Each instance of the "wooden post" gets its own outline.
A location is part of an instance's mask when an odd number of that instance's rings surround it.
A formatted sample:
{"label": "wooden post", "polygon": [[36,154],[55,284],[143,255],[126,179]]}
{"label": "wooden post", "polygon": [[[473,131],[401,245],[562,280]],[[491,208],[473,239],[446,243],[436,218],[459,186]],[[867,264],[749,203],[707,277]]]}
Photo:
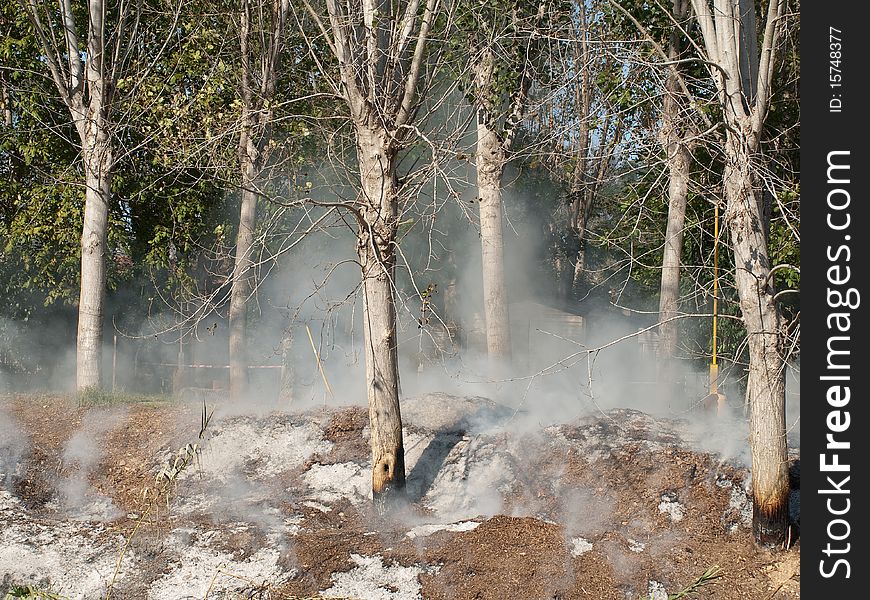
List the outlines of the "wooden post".
{"label": "wooden post", "polygon": [[113,334],[113,344],[112,367],[112,380],[111,389],[113,393],[116,389],[116,375],[117,353],[117,334]]}

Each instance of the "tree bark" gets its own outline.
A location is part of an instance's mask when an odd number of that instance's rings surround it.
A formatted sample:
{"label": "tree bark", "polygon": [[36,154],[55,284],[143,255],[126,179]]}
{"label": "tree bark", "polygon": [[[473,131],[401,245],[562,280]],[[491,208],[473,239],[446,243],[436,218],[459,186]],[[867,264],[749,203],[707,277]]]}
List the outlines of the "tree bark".
{"label": "tree bark", "polygon": [[571,229],[574,237],[572,248],[573,254],[571,263],[572,267],[570,292],[572,297],[577,297],[580,290],[582,278],[585,272],[585,258],[587,241],[586,236],[587,225],[594,198],[594,192],[589,188],[584,187],[582,191],[578,193],[577,204],[575,208],[574,217]]}
{"label": "tree bark", "polygon": [[[426,62],[425,47],[440,7],[438,0],[427,0],[421,16],[418,3],[406,3],[402,25],[392,16],[400,7],[381,0],[372,0],[346,5],[335,0],[326,0],[331,38],[329,46],[337,60],[341,83],[334,88],[347,104],[355,132],[361,185],[357,201],[348,207],[357,219],[358,254],[363,278],[364,312],[364,335],[372,456],[372,489],[375,508],[384,515],[396,501],[405,498],[405,472],[400,409],[395,300],[394,296],[396,240],[398,225],[398,197],[396,153],[407,141],[419,105],[415,99],[420,79],[427,81],[430,75],[423,67]],[[307,7],[323,32],[327,28],[306,2]]]}
{"label": "tree bark", "polygon": [[678,313],[680,286],[680,275],[683,235],[688,194],[690,154],[683,144],[677,144],[674,155],[668,159],[669,182],[668,196],[669,200],[662,269],[659,311],[659,336],[658,357],[666,362],[672,360],[677,347],[679,326],[674,319]]}
{"label": "tree bark", "polygon": [[81,268],[77,336],[76,385],[78,390],[101,387],[102,379],[102,345],[106,276],[106,251],[109,201],[111,192],[112,149],[108,136],[104,131],[89,131],[83,141],[83,156],[86,174],[86,188],[83,227],[81,242]]}
{"label": "tree bark", "polygon": [[727,129],[725,146],[726,164],[723,179],[726,202],[725,220],[730,232],[735,264],[735,278],[748,342],[750,373],[747,394],[750,406],[750,443],[752,455],[753,497],[753,529],[756,542],[763,545],[776,545],[785,541],[788,524],[788,461],[785,422],[785,361],[781,346],[779,311],[775,302],[764,220],[755,183],[758,170],[753,163],[759,148],[764,122],[768,111],[778,51],[778,38],[785,7],[785,0],[771,0],[767,3],[763,40],[758,60],[757,83],[746,88],[746,77],[741,76],[741,64],[752,66],[755,56],[741,57],[750,51],[746,44],[740,45],[735,31],[747,32],[752,23],[746,23],[741,4],[732,0],[715,0],[712,7],[707,0],[692,0],[696,21],[703,37],[708,57],[717,67],[710,70],[719,92],[719,99]]}
{"label": "tree bark", "polygon": [[[680,286],[680,276],[683,235],[690,177],[691,152],[684,140],[684,133],[689,129],[681,120],[680,110],[682,95],[677,64],[672,63],[665,85],[662,113],[662,124],[659,136],[662,147],[665,152],[669,178],[668,197],[668,213],[663,254],[660,293],[658,358],[665,363],[664,376],[671,381],[670,367],[678,344],[679,325],[674,319],[678,313]],[[671,34],[668,47],[668,60],[677,63],[681,53],[679,32],[675,27]],[[673,17],[681,22],[688,15],[688,0],[673,0]]]}
{"label": "tree bark", "polygon": [[476,162],[481,238],[484,305],[488,353],[491,358],[510,360],[511,354],[510,323],[505,277],[503,224],[502,177],[506,158],[503,146],[495,133],[487,126],[485,118],[479,118],[477,128],[477,147]]}
{"label": "tree bark", "polygon": [[247,320],[247,303],[252,293],[254,281],[253,264],[251,255],[256,224],[256,212],[257,194],[252,188],[253,168],[249,164],[244,168],[245,174],[243,186],[232,283],[229,313],[230,394],[233,399],[242,399],[247,391],[248,371],[246,330]]}
{"label": "tree bark", "polygon": [[364,330],[367,388],[371,437],[372,463],[372,487],[374,504],[380,514],[388,512],[393,504],[405,497],[405,473],[401,415],[399,401],[399,378],[396,333],[396,310],[393,292],[395,277],[395,240],[398,224],[398,206],[394,151],[390,148],[386,132],[358,127],[358,150],[362,195],[361,201],[363,221],[358,232],[358,254],[362,270],[364,303]]}
{"label": "tree bark", "polygon": [[293,392],[294,370],[292,351],[293,345],[293,326],[292,322],[288,324],[281,341],[281,366],[278,385],[278,398],[280,402],[290,404],[293,400]]}
{"label": "tree bark", "polygon": [[289,0],[274,0],[270,14],[266,9],[268,4],[260,2],[253,6],[251,0],[246,0],[242,2],[239,24],[240,76],[240,93],[242,101],[242,127],[239,139],[239,165],[241,173],[241,204],[230,299],[229,324],[230,395],[234,400],[243,398],[248,388],[247,327],[247,304],[256,285],[252,257],[256,218],[259,179],[269,159],[273,112],[269,106],[276,94],[278,72],[283,45],[283,31],[289,8]]}
{"label": "tree bark", "polygon": [[728,158],[724,179],[727,204],[725,219],[729,229],[736,268],[736,281],[742,314],[747,333],[750,368],[747,392],[750,408],[750,443],[752,459],[753,530],[756,541],[765,545],[776,545],[783,542],[787,532],[789,488],[785,407],[785,363],[781,346],[779,310],[775,302],[763,221],[755,194],[749,156],[742,145],[729,133]]}

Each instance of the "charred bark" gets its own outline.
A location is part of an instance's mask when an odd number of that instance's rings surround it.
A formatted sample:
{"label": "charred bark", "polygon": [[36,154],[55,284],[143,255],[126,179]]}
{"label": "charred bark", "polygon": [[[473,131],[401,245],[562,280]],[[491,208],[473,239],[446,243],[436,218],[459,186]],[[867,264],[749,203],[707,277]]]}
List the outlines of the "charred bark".
{"label": "charred bark", "polygon": [[389,145],[385,131],[358,131],[358,156],[360,169],[362,218],[358,232],[358,253],[363,277],[365,358],[372,455],[372,488],[374,503],[379,513],[388,512],[394,504],[405,498],[405,473],[401,415],[399,401],[399,379],[396,332],[397,328],[394,292],[395,270],[395,241],[398,224],[398,204],[395,168],[395,152]]}
{"label": "charred bark", "polygon": [[734,253],[736,282],[744,323],[746,328],[750,367],[747,397],[750,408],[750,444],[752,459],[753,530],[757,542],[763,545],[777,545],[783,542],[787,534],[789,489],[785,411],[785,362],[781,343],[779,311],[774,296],[764,226],[752,181],[749,158],[735,139],[729,139],[730,151],[724,178],[727,206],[725,217],[729,230]]}

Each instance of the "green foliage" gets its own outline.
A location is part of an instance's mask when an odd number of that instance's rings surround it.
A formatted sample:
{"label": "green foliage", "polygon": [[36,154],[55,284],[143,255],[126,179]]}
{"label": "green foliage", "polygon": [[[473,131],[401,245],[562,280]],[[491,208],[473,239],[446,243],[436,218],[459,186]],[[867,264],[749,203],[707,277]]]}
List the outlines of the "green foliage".
{"label": "green foliage", "polygon": [[[682,600],[696,595],[700,593],[701,588],[716,582],[723,577],[722,569],[718,566],[713,566],[708,569],[694,581],[680,591],[674,593],[668,594],[668,600]],[[645,597],[640,600],[649,600],[649,597]]]}
{"label": "green foliage", "polygon": [[5,596],[5,600],[65,600],[64,596],[47,591],[31,585],[24,585],[12,584]]}
{"label": "green foliage", "polygon": [[132,393],[124,391],[115,391],[105,390],[94,387],[89,387],[76,392],[76,400],[79,407],[100,407],[120,405],[139,404],[158,404],[167,402],[169,400],[166,396],[146,394]]}
{"label": "green foliage", "polygon": [[713,566],[708,569],[692,583],[682,590],[676,593],[669,595],[668,600],[679,600],[697,594],[701,588],[717,581],[724,576],[719,566]]}
{"label": "green foliage", "polygon": [[[633,1],[619,3],[646,28],[643,33],[608,0],[585,2],[587,33],[595,42],[589,51],[591,105],[584,108],[577,92],[579,61],[570,42],[577,33],[581,3],[555,0],[539,15],[539,2],[476,0],[456,5],[452,31],[445,16],[434,44],[447,66],[438,85],[458,84],[470,104],[483,108],[490,125],[503,136],[524,69],[535,82],[530,91],[536,114],[528,115],[517,141],[536,153],[512,157],[518,200],[507,198],[511,215],[541,228],[534,259],[555,274],[554,260],[577,252],[570,230],[570,200],[576,196],[577,138],[581,125],[589,127],[585,186],[595,179],[595,160],[614,139],[618,140],[611,169],[618,176],[598,186],[589,222],[587,258],[600,280],[626,281],[621,303],[655,311],[667,208],[656,135],[666,70],[645,34],[664,46],[674,29],[667,4]],[[205,297],[225,284],[231,269],[238,199],[238,140],[241,112],[236,7],[220,13],[201,0],[185,3],[176,22],[161,0],[147,0],[142,7],[149,13],[127,69],[115,83],[118,155],[113,177],[108,244],[107,281],[113,320],[136,332],[144,319],[193,299]],[[40,354],[22,332],[33,323],[66,323],[68,337],[78,295],[83,195],[78,136],[46,70],[32,27],[15,2],[0,4],[0,83],[10,119],[0,121],[0,347],[5,367],[25,374]],[[288,23],[287,48],[277,95],[268,107],[275,113],[272,156],[261,183],[267,198],[294,203],[320,195],[334,201],[348,195],[333,173],[352,165],[355,148],[335,119],[344,114],[310,55],[309,43],[328,71],[335,68],[320,36],[307,37]],[[800,266],[800,247],[794,232],[799,223],[799,56],[796,30],[786,33],[784,67],[778,70],[761,158],[775,194],[770,239],[771,263]],[[684,245],[683,310],[709,313],[712,282],[712,200],[720,194],[722,163],[714,144],[703,140],[695,155]],[[690,90],[714,123],[718,110],[705,103],[714,96],[708,73],[685,38],[686,61],[680,64]],[[434,200],[421,193],[412,199],[402,217],[401,238],[435,225]],[[263,202],[260,231],[293,231],[309,214]],[[710,352],[710,319],[684,321],[684,354],[704,359]],[[739,316],[729,251],[721,252],[721,314]],[[720,353],[735,361],[745,336],[739,320],[720,320]],[[446,239],[468,233],[464,212],[474,201],[460,195],[456,214],[437,217]],[[473,86],[474,62],[488,49],[494,53],[493,76],[488,90]],[[439,267],[445,282],[460,271],[465,261],[445,242]],[[422,175],[433,160],[427,147],[410,148],[405,160]],[[800,289],[798,269],[777,270],[776,289]],[[784,294],[780,303],[789,319],[800,314],[799,294]],[[407,249],[411,263],[427,265],[431,246]],[[263,235],[268,251],[282,246],[286,237]],[[443,124],[448,109],[438,105],[429,120]],[[690,20],[683,23],[687,36],[698,37]],[[468,170],[468,156],[454,156],[461,169]],[[115,402],[112,398],[88,396],[87,402]],[[319,179],[326,144],[330,153]]]}
{"label": "green foliage", "polygon": [[[552,27],[570,12],[569,2],[554,1],[542,15],[538,13],[539,3],[526,0],[476,0],[459,4],[455,18],[455,29],[448,38],[447,48],[448,62],[457,77],[461,88],[472,105],[484,109],[489,127],[500,135],[504,135],[504,128],[516,125],[506,121],[512,102],[521,89],[523,76],[545,84],[548,72],[546,61],[546,38],[539,34],[540,30]],[[487,86],[482,88],[475,80],[475,72],[487,58],[492,58],[492,72]]]}
{"label": "green foliage", "polygon": [[45,305],[70,299],[77,287],[78,239],[81,234],[80,190],[76,184],[78,153],[70,140],[78,139],[65,107],[51,100],[57,95],[49,78],[35,75],[43,68],[30,24],[14,3],[4,3],[2,21],[5,25],[0,49],[5,67],[0,73],[4,94],[4,108],[8,116],[0,125],[0,270],[0,292],[6,300],[0,310],[0,315],[22,318],[30,315],[32,305],[37,296]]}

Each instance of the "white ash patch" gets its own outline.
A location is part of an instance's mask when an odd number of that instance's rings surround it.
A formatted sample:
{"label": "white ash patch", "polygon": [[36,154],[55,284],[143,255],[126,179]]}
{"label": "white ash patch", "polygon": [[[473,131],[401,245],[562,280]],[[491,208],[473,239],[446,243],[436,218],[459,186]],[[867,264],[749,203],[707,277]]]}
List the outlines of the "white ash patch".
{"label": "white ash patch", "polygon": [[581,537],[571,538],[571,554],[574,558],[590,551],[593,549],[593,544],[584,538]]}
{"label": "white ash patch", "polygon": [[404,458],[407,472],[409,472],[414,468],[424,452],[431,442],[435,439],[435,435],[431,434],[423,434],[408,430],[407,428],[403,428]]}
{"label": "white ash patch", "polygon": [[294,536],[298,535],[302,528],[301,524],[304,519],[304,515],[295,515],[283,518],[283,523],[286,529],[285,531],[287,535]]}
{"label": "white ash patch", "polygon": [[199,493],[185,493],[172,499],[170,513],[178,515],[205,515],[213,513],[216,507],[222,504],[222,500],[211,492],[201,492]]}
{"label": "white ash patch", "polygon": [[510,492],[512,485],[516,480],[509,458],[503,455],[498,446],[485,436],[478,436],[474,438],[464,437],[456,443],[445,458],[443,463],[422,501],[424,505],[434,510],[442,521],[455,522],[481,516],[488,517],[498,513],[502,506],[502,495]]}
{"label": "white ash patch", "polygon": [[64,486],[63,500],[53,499],[45,504],[45,508],[51,511],[63,514],[73,520],[82,521],[110,521],[122,516],[122,512],[115,504],[113,500],[91,489],[89,483],[74,481],[76,489],[81,483],[82,489],[74,491],[71,495],[67,495],[70,486]]}
{"label": "white ash patch", "polygon": [[193,478],[179,485],[179,495],[172,497],[169,511],[172,516],[183,517],[208,517],[213,521],[229,527],[234,527],[241,523],[254,527],[267,534],[295,535],[299,530],[292,521],[288,522],[285,512],[277,505],[280,501],[282,494],[266,483],[252,483],[239,478],[232,479],[222,482],[197,478]]}
{"label": "white ash patch", "polygon": [[20,509],[20,500],[10,492],[0,488],[0,511],[15,511]]}
{"label": "white ash patch", "polygon": [[635,553],[639,553],[643,552],[646,547],[646,544],[630,538],[627,539],[628,546],[630,551]]}
{"label": "white ash patch", "polygon": [[460,441],[470,439],[459,433],[445,433],[429,434],[412,431],[404,431],[405,462],[407,475],[406,490],[409,497],[416,500],[422,498],[430,489],[448,456]]}
{"label": "white ash patch", "polygon": [[669,596],[665,587],[662,583],[652,580],[648,580],[648,600],[668,600]]}
{"label": "white ash patch", "polygon": [[480,524],[480,522],[474,521],[461,521],[463,522],[444,524],[434,523],[417,526],[408,531],[405,535],[412,539],[420,537],[425,537],[439,531],[458,532],[464,532],[476,529]]}
{"label": "white ash patch", "polygon": [[239,559],[230,554],[212,548],[208,545],[221,537],[222,532],[212,531],[196,536],[193,544],[188,541],[194,537],[195,530],[178,528],[166,539],[166,548],[176,556],[168,573],[151,584],[148,593],[148,599],[161,600],[172,598],[217,598],[241,593],[255,584],[279,585],[293,576],[294,571],[286,572],[277,564],[281,553],[270,544],[244,559]]}
{"label": "white ash patch", "polygon": [[677,423],[663,419],[658,419],[640,411],[631,409],[610,409],[606,413],[584,417],[571,424],[548,427],[544,430],[549,436],[579,449],[585,459],[591,463],[612,456],[613,451],[630,444],[650,453],[659,452],[666,448],[677,447],[683,445]]}
{"label": "white ash patch", "polygon": [[319,511],[323,513],[327,513],[332,511],[331,507],[318,502],[312,501],[304,501],[303,505],[314,509]]}
{"label": "white ash patch", "polygon": [[721,486],[731,488],[728,506],[721,517],[721,521],[727,531],[731,532],[735,531],[741,526],[751,526],[753,509],[751,500],[745,488],[741,485]]}
{"label": "white ash patch", "polygon": [[30,442],[28,437],[19,425],[17,419],[0,408],[0,485],[10,485],[13,476],[21,476],[25,463],[23,459],[30,451]]}
{"label": "white ash patch", "polygon": [[[332,447],[332,443],[324,439],[322,429],[313,423],[295,424],[288,422],[234,418],[215,426],[211,438],[204,443],[198,462],[198,469],[203,476],[223,481],[243,471],[249,479],[267,480],[288,470],[300,466],[311,456],[317,453],[327,453]],[[194,469],[190,469],[181,474],[178,479],[189,478]]]}
{"label": "white ash patch", "polygon": [[353,553],[349,556],[357,566],[347,572],[331,574],[333,585],[319,594],[326,598],[364,598],[368,600],[422,600],[421,587],[418,577],[425,572],[434,572],[434,569],[427,569],[415,565],[407,567],[395,563],[386,567],[379,555],[368,557]]}
{"label": "white ash patch", "polygon": [[658,506],[659,512],[668,515],[672,522],[680,522],[685,516],[686,512],[686,508],[684,505],[677,501],[677,495],[672,492],[667,492],[661,495],[661,501]]}
{"label": "white ash patch", "polygon": [[371,499],[371,477],[370,470],[354,462],[327,465],[315,464],[303,475],[303,480],[311,489],[316,499],[323,502],[334,502],[345,497],[357,506]]}
{"label": "white ash patch", "polygon": [[[124,540],[120,535],[105,540],[102,535],[106,531],[100,523],[64,522],[33,520],[19,513],[15,516],[3,514],[0,520],[0,580],[21,585],[33,585],[74,600],[80,600],[105,597],[108,582],[112,579]],[[132,554],[126,554],[114,584],[124,585],[130,573],[133,560]],[[4,499],[8,492],[3,492],[3,505],[15,509],[15,503]]]}

